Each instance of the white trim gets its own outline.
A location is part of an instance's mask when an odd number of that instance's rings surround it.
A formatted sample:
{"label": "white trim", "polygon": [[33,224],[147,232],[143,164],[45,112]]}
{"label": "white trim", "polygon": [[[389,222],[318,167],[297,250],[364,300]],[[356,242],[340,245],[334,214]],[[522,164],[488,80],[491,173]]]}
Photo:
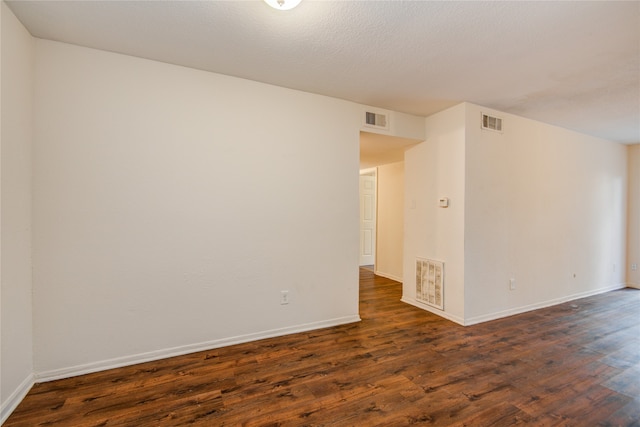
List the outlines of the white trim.
{"label": "white trim", "polygon": [[378,167],[372,167],[370,168],[361,169],[360,168],[359,173],[360,176],[365,175],[373,175],[377,177]]}
{"label": "white trim", "polygon": [[427,311],[444,318],[460,325],[464,326],[464,319],[459,317],[434,308],[420,302],[403,297],[401,299],[402,302],[412,305],[420,309]]}
{"label": "white trim", "polygon": [[489,321],[503,318],[552,306],[575,300],[629,287],[636,287],[629,284],[617,284],[594,290],[583,292],[538,303],[474,317],[468,319],[464,319],[430,307],[417,301],[402,297],[401,301],[437,315],[444,318],[452,321],[463,326],[469,326]]}
{"label": "white trim", "polygon": [[374,273],[375,275],[389,279],[402,283],[403,279],[390,274],[384,273],[377,270],[375,270]]}
{"label": "white trim", "polygon": [[36,382],[40,383],[59,379],[66,378],[147,362],[223,347],[275,337],[346,324],[361,321],[359,315],[353,315],[344,317],[283,328],[264,331],[262,332],[215,340],[143,353],[79,365],[75,366],[36,373]]}
{"label": "white trim", "polygon": [[25,379],[8,398],[7,400],[2,403],[0,411],[0,425],[2,425],[9,417],[26,396],[35,383],[35,377],[33,373],[28,375]]}
{"label": "white trim", "polygon": [[582,292],[542,302],[488,314],[470,318],[465,321],[464,325],[467,326],[511,316],[560,304],[574,300],[588,297],[608,292],[625,288],[626,284],[617,284],[594,290]]}

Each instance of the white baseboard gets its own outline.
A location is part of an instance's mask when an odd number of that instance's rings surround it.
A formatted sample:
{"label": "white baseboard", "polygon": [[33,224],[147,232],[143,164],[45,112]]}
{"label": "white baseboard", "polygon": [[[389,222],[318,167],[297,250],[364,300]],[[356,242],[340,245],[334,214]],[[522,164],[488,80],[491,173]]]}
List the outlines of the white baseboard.
{"label": "white baseboard", "polygon": [[375,275],[386,278],[402,283],[403,279],[399,277],[376,270],[374,273]]}
{"label": "white baseboard", "polygon": [[203,351],[269,338],[336,326],[361,321],[359,315],[353,315],[344,317],[283,328],[264,331],[256,333],[226,338],[143,353],[64,368],[35,373],[35,380],[39,383],[77,376],[141,363]]}
{"label": "white baseboard", "polygon": [[403,302],[421,309],[432,313],[444,318],[460,325],[464,326],[464,319],[459,317],[431,307],[427,305],[414,300],[409,299],[402,296],[401,301]]}
{"label": "white baseboard", "polygon": [[25,397],[35,383],[35,378],[34,374],[29,374],[28,376],[5,401],[3,401],[1,406],[0,413],[0,426],[8,419],[11,414]]}
{"label": "white baseboard", "polygon": [[626,284],[618,284],[597,289],[578,293],[541,302],[502,311],[487,314],[466,319],[465,326],[468,326],[489,321],[507,317],[527,312],[560,304],[570,301],[600,294],[625,288]]}
{"label": "white baseboard", "polygon": [[625,288],[626,287],[636,287],[633,285],[619,284],[574,294],[542,302],[519,307],[474,317],[468,319],[464,319],[436,309],[402,296],[401,301],[432,313],[464,326],[469,326],[489,321],[507,317],[531,311],[556,305],[566,302]]}

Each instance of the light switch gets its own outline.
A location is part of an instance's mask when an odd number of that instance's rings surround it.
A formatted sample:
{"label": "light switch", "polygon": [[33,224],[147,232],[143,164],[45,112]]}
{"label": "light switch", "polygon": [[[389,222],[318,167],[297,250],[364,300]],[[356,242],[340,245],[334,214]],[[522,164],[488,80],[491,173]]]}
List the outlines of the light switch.
{"label": "light switch", "polygon": [[447,198],[440,198],[439,201],[439,206],[443,208],[447,208],[449,205],[449,199]]}

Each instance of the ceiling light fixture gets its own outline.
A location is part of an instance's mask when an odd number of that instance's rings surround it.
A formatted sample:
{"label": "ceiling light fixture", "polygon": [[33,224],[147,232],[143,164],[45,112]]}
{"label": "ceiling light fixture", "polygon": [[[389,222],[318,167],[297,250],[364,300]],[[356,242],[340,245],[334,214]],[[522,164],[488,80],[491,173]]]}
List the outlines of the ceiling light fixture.
{"label": "ceiling light fixture", "polygon": [[280,10],[289,10],[294,8],[302,1],[300,0],[264,0],[267,4],[275,9]]}

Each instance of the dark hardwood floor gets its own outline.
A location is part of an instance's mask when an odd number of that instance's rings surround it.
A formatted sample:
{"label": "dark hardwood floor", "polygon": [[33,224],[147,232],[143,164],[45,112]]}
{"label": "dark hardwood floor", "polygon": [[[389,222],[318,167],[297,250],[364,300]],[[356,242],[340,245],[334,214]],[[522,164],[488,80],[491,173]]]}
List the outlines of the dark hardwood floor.
{"label": "dark hardwood floor", "polygon": [[36,385],[8,420],[4,426],[243,426],[399,426],[416,424],[446,426],[502,426],[523,425],[546,426],[640,426],[640,290],[621,290],[474,326],[462,327],[399,301],[401,292],[399,283],[375,276],[371,271],[361,270],[361,312],[362,322],[239,345]]}

